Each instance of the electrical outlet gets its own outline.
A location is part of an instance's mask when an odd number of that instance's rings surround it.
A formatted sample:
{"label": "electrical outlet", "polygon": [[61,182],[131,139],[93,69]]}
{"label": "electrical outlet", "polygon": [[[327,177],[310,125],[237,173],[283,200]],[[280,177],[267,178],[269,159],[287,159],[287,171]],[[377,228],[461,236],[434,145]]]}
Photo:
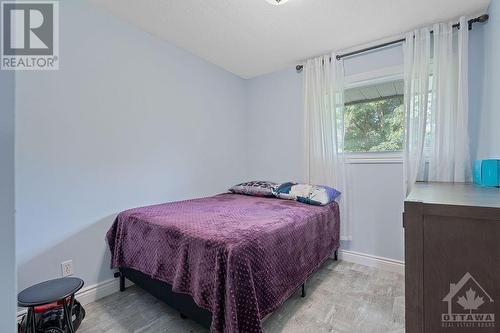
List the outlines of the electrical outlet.
{"label": "electrical outlet", "polygon": [[65,277],[72,275],[73,275],[73,265],[72,260],[67,260],[69,261],[62,262],[61,265],[62,276]]}

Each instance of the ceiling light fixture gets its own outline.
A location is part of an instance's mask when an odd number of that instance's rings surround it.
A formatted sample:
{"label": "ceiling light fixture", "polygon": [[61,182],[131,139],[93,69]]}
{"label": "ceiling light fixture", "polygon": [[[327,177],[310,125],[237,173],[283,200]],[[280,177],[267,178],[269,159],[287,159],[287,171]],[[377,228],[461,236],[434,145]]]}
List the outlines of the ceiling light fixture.
{"label": "ceiling light fixture", "polygon": [[276,6],[279,5],[281,5],[287,2],[289,0],[265,0],[269,3]]}

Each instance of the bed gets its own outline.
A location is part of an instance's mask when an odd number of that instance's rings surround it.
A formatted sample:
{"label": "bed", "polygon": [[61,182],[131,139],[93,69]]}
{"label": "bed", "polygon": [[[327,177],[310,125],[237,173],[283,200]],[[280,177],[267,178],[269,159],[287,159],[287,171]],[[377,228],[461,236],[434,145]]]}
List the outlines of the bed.
{"label": "bed", "polygon": [[304,284],[308,277],[318,269],[326,259],[335,254],[339,246],[339,209],[336,202],[323,206],[309,205],[290,200],[227,193],[210,197],[162,204],[132,209],[120,213],[107,234],[107,240],[112,254],[111,267],[119,269],[122,289],[125,277],[214,332],[262,332],[262,319],[276,309]]}

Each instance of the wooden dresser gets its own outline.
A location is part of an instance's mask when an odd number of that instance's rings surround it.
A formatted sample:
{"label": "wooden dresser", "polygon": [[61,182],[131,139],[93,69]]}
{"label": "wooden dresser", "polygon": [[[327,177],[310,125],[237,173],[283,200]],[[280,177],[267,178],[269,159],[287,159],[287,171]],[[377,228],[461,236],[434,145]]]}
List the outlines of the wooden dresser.
{"label": "wooden dresser", "polygon": [[403,221],[405,236],[405,287],[406,333],[463,332],[500,332],[500,189],[482,187],[470,184],[452,183],[417,183],[405,202]]}

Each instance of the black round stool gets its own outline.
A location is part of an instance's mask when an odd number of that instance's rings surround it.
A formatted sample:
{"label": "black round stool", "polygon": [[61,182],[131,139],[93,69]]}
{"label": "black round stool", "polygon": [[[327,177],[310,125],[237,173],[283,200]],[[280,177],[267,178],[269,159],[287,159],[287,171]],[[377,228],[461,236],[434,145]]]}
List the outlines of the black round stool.
{"label": "black round stool", "polygon": [[74,333],[75,329],[73,323],[72,318],[75,299],[75,293],[83,287],[84,283],[82,279],[74,277],[67,277],[47,281],[37,284],[26,289],[18,294],[18,306],[29,308],[26,317],[26,327],[25,332],[30,333],[37,333],[37,327],[35,315],[35,307],[49,304],[61,301],[63,310],[63,320],[66,327],[65,332]]}

